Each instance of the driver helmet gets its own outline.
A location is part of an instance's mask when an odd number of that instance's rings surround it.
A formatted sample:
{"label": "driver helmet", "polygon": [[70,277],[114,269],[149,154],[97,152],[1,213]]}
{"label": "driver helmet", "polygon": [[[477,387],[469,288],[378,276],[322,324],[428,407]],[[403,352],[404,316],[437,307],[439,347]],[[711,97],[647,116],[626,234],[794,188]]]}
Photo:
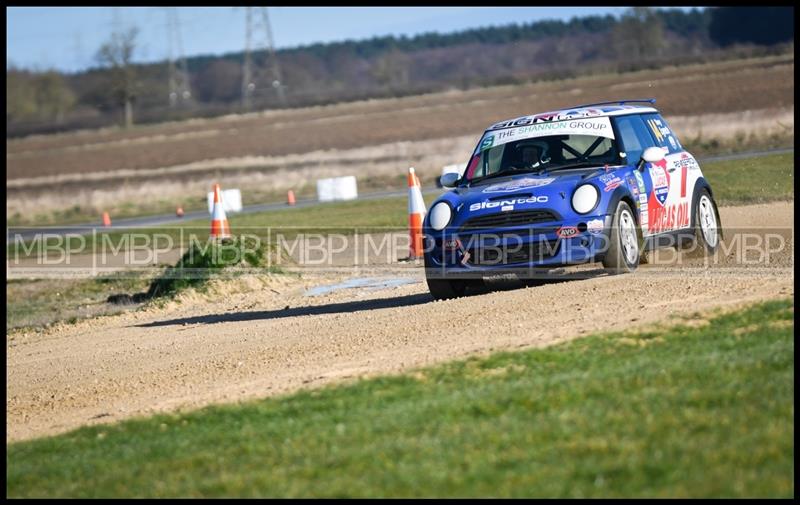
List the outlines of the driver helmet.
{"label": "driver helmet", "polygon": [[543,141],[532,141],[520,144],[518,148],[521,152],[521,158],[523,163],[526,167],[535,168],[542,164],[548,163],[551,159],[548,155],[548,144]]}

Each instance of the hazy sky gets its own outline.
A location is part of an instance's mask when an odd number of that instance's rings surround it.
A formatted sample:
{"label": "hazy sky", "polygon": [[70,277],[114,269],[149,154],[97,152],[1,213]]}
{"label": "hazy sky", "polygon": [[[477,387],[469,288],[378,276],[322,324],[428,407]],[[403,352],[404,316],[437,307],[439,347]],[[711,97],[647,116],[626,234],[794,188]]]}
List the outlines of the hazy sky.
{"label": "hazy sky", "polygon": [[[623,13],[626,7],[270,7],[269,12],[276,48],[295,47],[312,43],[362,39],[384,35],[412,35],[433,31],[446,33],[470,28],[528,22],[544,19],[568,19],[575,16]],[[136,61],[145,62],[164,60],[168,54],[167,12],[162,7],[7,7],[7,63],[36,69],[55,68],[66,71],[73,71],[93,66],[95,51],[108,37],[115,24],[122,27],[135,26],[140,30]],[[185,55],[220,54],[243,50],[245,42],[245,9],[230,7],[181,7],[177,9],[181,27],[181,37]]]}

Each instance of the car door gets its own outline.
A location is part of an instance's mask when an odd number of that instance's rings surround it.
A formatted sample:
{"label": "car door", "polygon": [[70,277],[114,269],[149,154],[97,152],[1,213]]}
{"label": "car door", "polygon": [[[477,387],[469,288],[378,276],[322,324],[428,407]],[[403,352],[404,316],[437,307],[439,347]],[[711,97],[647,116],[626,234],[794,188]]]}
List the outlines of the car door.
{"label": "car door", "polygon": [[661,206],[657,208],[656,215],[651,215],[654,224],[653,231],[657,232],[661,231],[667,232],[690,227],[690,209],[692,200],[694,184],[699,174],[699,168],[693,157],[683,149],[680,143],[667,123],[659,113],[649,113],[641,115],[646,124],[648,133],[656,145],[665,151],[665,173],[669,187]]}
{"label": "car door", "polygon": [[[640,226],[644,236],[653,234],[650,224],[651,218],[651,209],[656,205],[660,205],[659,198],[666,196],[665,190],[668,189],[665,172],[658,165],[654,168],[647,162],[643,171],[639,171],[637,167],[644,150],[655,145],[654,139],[648,132],[644,122],[639,114],[619,116],[615,117],[615,124],[621,146],[628,164],[631,168],[631,174],[626,181],[636,203]],[[657,197],[655,191],[659,191]]]}

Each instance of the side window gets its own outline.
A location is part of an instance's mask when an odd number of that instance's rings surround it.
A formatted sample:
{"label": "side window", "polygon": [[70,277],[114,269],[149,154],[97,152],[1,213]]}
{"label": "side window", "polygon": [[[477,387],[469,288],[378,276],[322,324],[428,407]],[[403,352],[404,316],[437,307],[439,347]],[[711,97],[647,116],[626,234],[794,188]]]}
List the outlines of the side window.
{"label": "side window", "polygon": [[648,132],[644,122],[640,115],[630,115],[628,116],[617,116],[616,121],[617,129],[621,138],[622,144],[621,148],[626,154],[627,163],[635,165],[639,161],[644,150],[649,147],[656,145]]}
{"label": "side window", "polygon": [[669,127],[665,120],[658,114],[654,113],[644,114],[643,117],[647,125],[650,134],[658,146],[668,149],[669,153],[672,154],[682,151],[682,147],[677,138]]}

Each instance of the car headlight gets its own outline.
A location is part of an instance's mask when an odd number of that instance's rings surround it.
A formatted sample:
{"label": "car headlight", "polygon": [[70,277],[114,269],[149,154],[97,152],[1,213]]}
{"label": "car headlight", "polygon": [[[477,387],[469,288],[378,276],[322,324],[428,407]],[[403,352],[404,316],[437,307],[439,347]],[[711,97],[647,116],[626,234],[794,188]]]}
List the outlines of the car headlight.
{"label": "car headlight", "polygon": [[585,184],[578,187],[573,194],[572,199],[572,206],[575,211],[581,214],[586,214],[595,208],[599,200],[599,191],[593,184]]}
{"label": "car headlight", "polygon": [[439,231],[445,228],[449,224],[452,217],[452,210],[449,204],[445,202],[438,202],[430,211],[429,223],[434,230]]}

